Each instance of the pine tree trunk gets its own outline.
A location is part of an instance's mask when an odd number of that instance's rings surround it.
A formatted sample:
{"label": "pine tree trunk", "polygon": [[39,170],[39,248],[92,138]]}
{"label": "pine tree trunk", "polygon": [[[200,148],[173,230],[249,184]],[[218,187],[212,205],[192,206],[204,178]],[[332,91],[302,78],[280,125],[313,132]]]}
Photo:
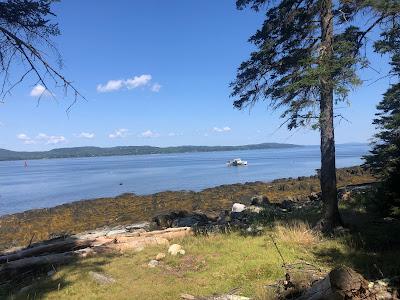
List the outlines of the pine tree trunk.
{"label": "pine tree trunk", "polygon": [[321,3],[320,14],[321,12],[321,54],[320,59],[322,68],[325,70],[321,78],[320,111],[321,159],[321,163],[320,182],[322,194],[323,208],[323,215],[321,220],[317,226],[324,232],[331,232],[334,227],[343,224],[339,213],[338,206],[336,179],[335,152],[334,127],[333,120],[333,80],[332,76],[329,72],[333,53],[333,23],[332,0],[323,0]]}

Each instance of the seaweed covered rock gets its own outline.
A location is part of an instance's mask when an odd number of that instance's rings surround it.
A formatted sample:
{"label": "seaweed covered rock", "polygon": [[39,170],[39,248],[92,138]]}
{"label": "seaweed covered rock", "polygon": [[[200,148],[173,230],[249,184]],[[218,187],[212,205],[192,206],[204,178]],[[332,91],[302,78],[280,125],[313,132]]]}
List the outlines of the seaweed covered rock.
{"label": "seaweed covered rock", "polygon": [[270,203],[269,198],[267,196],[263,195],[258,195],[251,198],[251,205],[258,206],[262,206],[271,204]]}
{"label": "seaweed covered rock", "polygon": [[204,226],[211,222],[216,222],[218,218],[218,214],[208,213],[204,213],[200,211],[189,212],[185,211],[177,211],[179,212],[171,211],[173,212],[165,213],[161,214],[154,217],[153,221],[158,228],[183,227]]}

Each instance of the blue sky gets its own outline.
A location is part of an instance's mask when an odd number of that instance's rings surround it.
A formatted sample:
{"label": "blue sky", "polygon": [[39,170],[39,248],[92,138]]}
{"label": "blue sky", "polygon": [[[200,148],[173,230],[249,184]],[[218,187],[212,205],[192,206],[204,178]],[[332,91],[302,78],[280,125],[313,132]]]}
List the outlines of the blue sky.
{"label": "blue sky", "polygon": [[[38,106],[36,96],[40,91],[30,79],[18,86],[0,107],[0,148],[26,151],[90,145],[98,146],[143,145],[165,146],[172,145],[232,145],[267,142],[278,142],[304,144],[319,144],[318,132],[305,129],[293,132],[278,128],[282,121],[279,112],[271,112],[265,103],[259,103],[250,111],[240,111],[233,109],[229,86],[240,63],[247,58],[253,47],[246,41],[263,22],[263,14],[250,11],[237,11],[233,0],[216,0],[190,1],[184,0],[162,1],[153,0],[139,1],[120,0],[116,1],[68,0],[54,5],[62,35],[54,39],[63,57],[65,66],[62,71],[87,98],[87,102],[81,101],[75,105],[68,116],[65,112],[72,98],[64,98],[62,89],[54,89],[57,100],[44,96]],[[371,121],[375,112],[375,106],[388,86],[388,79],[369,85],[387,71],[387,60],[376,56],[371,59],[375,71],[371,69],[362,72],[361,77],[367,82],[350,95],[350,105],[342,104],[340,112],[352,122],[337,122],[336,139],[338,143],[367,142],[374,132]]]}

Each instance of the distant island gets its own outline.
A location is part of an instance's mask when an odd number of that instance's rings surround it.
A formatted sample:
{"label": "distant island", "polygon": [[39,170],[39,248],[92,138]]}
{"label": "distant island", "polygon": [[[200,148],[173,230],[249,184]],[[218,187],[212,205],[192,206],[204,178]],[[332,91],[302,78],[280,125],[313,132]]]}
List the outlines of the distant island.
{"label": "distant island", "polygon": [[46,159],[63,158],[95,157],[106,156],[138,155],[153,154],[187,153],[194,152],[203,152],[224,151],[243,150],[270,149],[301,147],[300,145],[276,143],[263,143],[259,144],[255,144],[236,146],[182,146],[164,147],[142,146],[122,146],[102,148],[100,147],[84,147],[62,148],[53,149],[48,151],[37,151],[33,152],[19,151],[13,151],[4,149],[0,149],[0,161],[21,160]]}

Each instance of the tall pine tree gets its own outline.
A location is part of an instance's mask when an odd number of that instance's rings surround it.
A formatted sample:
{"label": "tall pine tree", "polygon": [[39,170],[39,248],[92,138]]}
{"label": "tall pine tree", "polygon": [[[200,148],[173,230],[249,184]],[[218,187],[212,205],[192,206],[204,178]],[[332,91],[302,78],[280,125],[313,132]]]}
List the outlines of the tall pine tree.
{"label": "tall pine tree", "polygon": [[367,166],[383,181],[378,194],[379,207],[381,207],[386,214],[388,212],[395,215],[400,216],[400,80],[400,22],[399,18],[393,18],[389,29],[382,33],[382,39],[375,44],[376,51],[383,54],[389,54],[391,57],[391,76],[395,81],[386,92],[382,100],[377,107],[378,111],[373,122],[378,130],[374,137],[375,137],[372,147],[371,154],[365,157]]}
{"label": "tall pine tree", "polygon": [[[237,0],[237,8],[242,9],[248,6],[257,11],[266,8],[266,16],[262,27],[248,40],[257,47],[257,51],[253,52],[248,60],[240,65],[236,79],[231,85],[233,89],[232,96],[235,97],[234,106],[240,110],[260,100],[268,99],[272,109],[283,109],[282,116],[289,129],[301,126],[311,126],[319,129],[321,138],[321,171],[320,180],[323,204],[323,215],[318,225],[322,231],[329,232],[342,223],[338,208],[336,180],[334,122],[334,103],[345,100],[351,88],[362,83],[356,73],[358,68],[366,65],[366,60],[360,51],[366,36],[376,25],[384,21],[391,12],[384,7],[371,11],[381,3],[394,1],[358,0],[344,0],[340,1],[326,0]],[[356,27],[357,14],[370,12],[369,23],[363,28]]]}

